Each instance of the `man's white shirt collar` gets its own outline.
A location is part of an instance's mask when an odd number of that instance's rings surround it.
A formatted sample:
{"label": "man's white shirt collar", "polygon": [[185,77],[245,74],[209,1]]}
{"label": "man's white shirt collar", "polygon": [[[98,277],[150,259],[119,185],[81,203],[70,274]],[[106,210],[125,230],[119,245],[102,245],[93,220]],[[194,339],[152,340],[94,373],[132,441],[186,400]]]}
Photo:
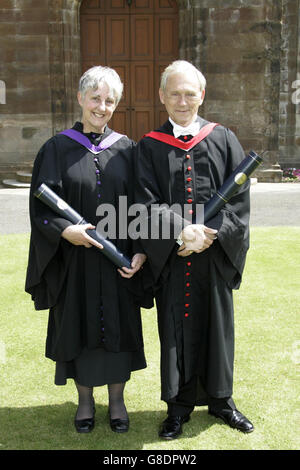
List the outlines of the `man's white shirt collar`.
{"label": "man's white shirt collar", "polygon": [[175,137],[176,138],[177,138],[181,135],[190,135],[194,136],[199,133],[200,129],[200,123],[196,120],[187,126],[185,127],[181,126],[177,124],[169,117],[169,120],[173,126],[173,133]]}

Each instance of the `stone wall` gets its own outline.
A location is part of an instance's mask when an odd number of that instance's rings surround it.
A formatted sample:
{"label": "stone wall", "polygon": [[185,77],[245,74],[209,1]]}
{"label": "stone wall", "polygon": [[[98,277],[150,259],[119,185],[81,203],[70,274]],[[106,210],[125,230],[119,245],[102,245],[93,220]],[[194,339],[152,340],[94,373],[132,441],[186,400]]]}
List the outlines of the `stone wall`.
{"label": "stone wall", "polygon": [[282,42],[280,94],[279,121],[279,148],[280,156],[279,161],[282,167],[295,167],[300,168],[300,4],[299,0],[284,0],[282,14]]}
{"label": "stone wall", "polygon": [[51,23],[49,24],[50,76],[52,111],[52,133],[54,134],[72,125],[79,114],[79,107],[77,104],[76,96],[78,87],[78,81],[81,74],[80,32],[79,23],[79,13],[80,5],[82,0],[48,0],[51,17]]}
{"label": "stone wall", "polygon": [[47,2],[41,2],[37,0],[1,0],[0,7],[0,35],[1,39],[0,54],[0,79],[6,83],[6,104],[0,105],[0,166],[10,166],[32,160],[33,154],[42,142],[50,135],[52,130],[51,119],[51,96],[49,84],[49,42],[47,22],[45,20],[48,16],[48,9]]}
{"label": "stone wall", "polygon": [[74,96],[80,72],[80,42],[78,20],[79,1],[59,0],[1,0],[0,7],[0,78],[6,85],[6,97],[5,104],[0,104],[0,171],[7,173],[13,168],[20,169],[32,162],[39,148],[52,135],[70,125],[78,110],[75,105]]}
{"label": "stone wall", "polygon": [[[236,132],[246,152],[251,148],[257,151],[267,150],[264,166],[268,167],[278,162],[283,166],[300,166],[299,143],[300,126],[299,105],[292,102],[293,88],[299,75],[299,0],[178,0],[179,16],[180,57],[191,61],[203,71],[208,82],[205,100],[201,111],[205,118],[222,123]],[[38,149],[47,138],[71,124],[78,115],[78,107],[75,100],[77,84],[81,69],[80,54],[79,9],[82,0],[0,0],[0,81],[6,85],[6,104],[0,104],[0,168],[19,167],[28,162],[32,162]]]}
{"label": "stone wall", "polygon": [[280,55],[281,27],[281,1],[265,0],[189,0],[188,2],[180,0],[182,38],[184,30],[189,33],[181,42],[180,57],[185,57],[197,64],[207,78],[207,90],[202,112],[207,119],[220,122],[233,130],[238,136],[245,150],[253,149],[259,152],[267,150],[264,159],[267,166],[277,162],[279,158],[278,138],[279,128]]}

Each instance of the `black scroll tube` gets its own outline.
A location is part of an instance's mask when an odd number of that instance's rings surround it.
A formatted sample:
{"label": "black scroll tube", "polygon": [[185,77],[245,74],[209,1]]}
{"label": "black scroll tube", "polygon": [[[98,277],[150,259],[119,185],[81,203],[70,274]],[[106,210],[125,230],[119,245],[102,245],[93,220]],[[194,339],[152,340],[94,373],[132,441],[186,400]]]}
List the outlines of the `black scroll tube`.
{"label": "black scroll tube", "polygon": [[247,180],[250,176],[257,168],[261,163],[263,161],[262,157],[257,154],[252,150],[250,152],[234,171],[226,180],[216,193],[212,197],[204,206],[204,223],[205,223],[218,213],[222,208],[234,195],[238,190]]}
{"label": "black scroll tube", "polygon": [[[70,206],[53,191],[43,182],[34,193],[35,198],[36,197],[49,207],[55,212],[75,225],[81,225],[89,223]],[[99,251],[104,255],[113,263],[120,268],[124,267],[131,268],[131,260],[123,254],[113,243],[103,237],[93,229],[85,230],[89,236],[101,244],[104,248]]]}

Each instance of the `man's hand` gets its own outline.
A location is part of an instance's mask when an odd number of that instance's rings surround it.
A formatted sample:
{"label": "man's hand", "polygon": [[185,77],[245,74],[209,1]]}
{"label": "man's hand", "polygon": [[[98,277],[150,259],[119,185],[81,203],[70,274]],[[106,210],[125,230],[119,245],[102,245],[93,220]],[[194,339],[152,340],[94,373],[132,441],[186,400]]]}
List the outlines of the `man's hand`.
{"label": "man's hand", "polygon": [[103,249],[102,245],[87,234],[85,230],[95,229],[95,226],[88,224],[81,225],[71,225],[64,229],[61,235],[64,239],[77,246],[86,246],[84,247],[89,248],[93,245],[101,249]]}
{"label": "man's hand", "polygon": [[[185,227],[181,233],[181,238],[184,243],[184,249],[188,251],[199,253],[210,247],[216,238],[217,230],[209,228],[204,225],[198,224],[192,224]],[[184,251],[180,256],[188,256]]]}
{"label": "man's hand", "polygon": [[192,250],[188,250],[185,246],[185,244],[183,243],[178,250],[177,253],[178,256],[185,257],[190,256],[193,252]]}
{"label": "man's hand", "polygon": [[131,264],[131,269],[124,267],[122,269],[118,269],[118,271],[123,278],[127,278],[128,279],[132,277],[142,266],[146,260],[146,258],[147,258],[145,254],[138,253],[133,256],[133,258]]}

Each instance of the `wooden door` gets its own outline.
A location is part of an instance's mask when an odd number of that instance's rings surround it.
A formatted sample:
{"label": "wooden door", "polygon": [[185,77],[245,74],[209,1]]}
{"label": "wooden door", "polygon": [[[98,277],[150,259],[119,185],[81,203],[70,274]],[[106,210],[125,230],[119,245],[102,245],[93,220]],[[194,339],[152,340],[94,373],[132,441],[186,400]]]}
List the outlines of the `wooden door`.
{"label": "wooden door", "polygon": [[161,125],[166,120],[167,115],[159,100],[158,91],[161,73],[167,65],[178,58],[178,17],[176,0],[83,0],[80,13],[81,31],[82,72],[95,65],[107,65],[115,69],[119,74],[124,84],[124,92],[123,97],[109,125],[115,130],[126,134],[135,140],[139,140],[145,133]]}

